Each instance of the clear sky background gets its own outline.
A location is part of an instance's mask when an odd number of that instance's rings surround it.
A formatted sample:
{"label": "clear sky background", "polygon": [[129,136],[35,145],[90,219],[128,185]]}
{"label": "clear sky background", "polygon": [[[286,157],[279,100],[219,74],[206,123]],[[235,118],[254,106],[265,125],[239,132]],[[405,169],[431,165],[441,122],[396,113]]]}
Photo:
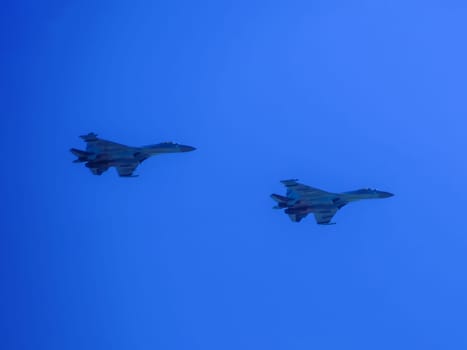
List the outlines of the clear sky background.
{"label": "clear sky background", "polygon": [[[467,349],[467,268],[466,181],[467,6],[465,1],[442,0],[344,1],[332,0],[302,1],[3,1],[0,13],[0,118],[2,127],[0,273],[0,349],[298,349]],[[349,204],[335,216],[336,226],[317,226],[311,216],[296,225],[282,212],[272,210],[271,192],[284,193],[280,180],[294,177],[309,185],[335,192],[370,187],[395,193],[394,198]],[[135,146],[171,140],[197,147],[195,152],[151,158],[137,169],[138,178],[118,178],[113,168],[99,178],[73,160],[69,147],[85,148],[78,136],[93,131],[103,138]]]}

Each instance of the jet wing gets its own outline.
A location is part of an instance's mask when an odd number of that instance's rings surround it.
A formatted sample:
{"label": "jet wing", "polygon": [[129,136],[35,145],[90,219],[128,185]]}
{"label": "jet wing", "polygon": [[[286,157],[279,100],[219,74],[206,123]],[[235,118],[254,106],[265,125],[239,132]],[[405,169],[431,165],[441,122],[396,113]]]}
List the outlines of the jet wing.
{"label": "jet wing", "polygon": [[315,218],[317,223],[323,225],[327,225],[334,224],[330,222],[338,210],[337,208],[333,208],[333,209],[324,210],[317,212],[314,213]]}
{"label": "jet wing", "polygon": [[299,222],[308,215],[306,214],[288,214],[289,218],[294,222]]}
{"label": "jet wing", "polygon": [[115,166],[120,177],[135,177],[138,175],[133,175],[134,170],[136,169],[139,164],[139,162],[135,161],[136,162],[131,162],[124,164],[122,164]]}
{"label": "jet wing", "polygon": [[119,151],[129,148],[128,146],[114,142],[101,139],[97,137],[97,134],[93,133],[89,133],[89,134],[80,136],[85,141],[87,145],[86,150],[87,152],[98,153],[105,153]]}
{"label": "jet wing", "polygon": [[286,180],[280,181],[285,185],[287,189],[287,197],[298,199],[299,198],[305,198],[303,199],[311,198],[316,199],[325,198],[329,198],[330,193],[316,188],[299,183],[295,180]]}
{"label": "jet wing", "polygon": [[91,172],[95,175],[101,175],[106,171],[108,170],[108,167],[91,167],[93,168],[89,168]]}

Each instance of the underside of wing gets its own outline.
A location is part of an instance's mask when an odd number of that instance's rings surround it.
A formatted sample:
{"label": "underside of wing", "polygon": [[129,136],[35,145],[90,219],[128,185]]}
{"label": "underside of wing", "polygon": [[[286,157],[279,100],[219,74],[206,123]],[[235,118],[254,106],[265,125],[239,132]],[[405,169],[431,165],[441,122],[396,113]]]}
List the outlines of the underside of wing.
{"label": "underside of wing", "polygon": [[137,175],[133,175],[134,170],[136,169],[139,164],[139,162],[132,162],[124,164],[123,164],[116,166],[117,171],[120,177],[133,177]]}
{"label": "underside of wing", "polygon": [[288,214],[289,218],[294,222],[299,222],[308,215],[306,214]]}
{"label": "underside of wing", "polygon": [[333,224],[331,221],[333,217],[336,213],[338,209],[330,209],[328,210],[324,210],[317,212],[314,213],[315,218],[317,223],[322,225],[326,225]]}
{"label": "underside of wing", "polygon": [[108,167],[93,167],[89,168],[91,172],[95,175],[101,175],[106,171],[108,170]]}

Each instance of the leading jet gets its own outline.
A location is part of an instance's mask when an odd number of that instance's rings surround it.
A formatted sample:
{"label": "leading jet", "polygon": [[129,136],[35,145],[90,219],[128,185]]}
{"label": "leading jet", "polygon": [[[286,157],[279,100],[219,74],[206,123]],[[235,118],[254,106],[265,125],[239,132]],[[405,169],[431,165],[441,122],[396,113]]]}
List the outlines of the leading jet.
{"label": "leading jet", "polygon": [[285,197],[277,194],[270,195],[278,204],[273,209],[285,209],[284,212],[289,215],[290,219],[295,222],[299,222],[309,214],[314,214],[317,223],[321,225],[329,225],[334,224],[331,220],[338,210],[351,202],[366,199],[375,199],[393,197],[392,193],[380,191],[373,189],[362,189],[340,193],[334,193],[325,191],[299,183],[296,179],[280,181],[286,186],[287,191]]}
{"label": "leading jet", "polygon": [[196,148],[169,142],[162,143],[139,147],[134,147],[128,146],[114,142],[101,139],[94,132],[80,137],[87,143],[86,151],[80,150],[73,148],[69,150],[78,158],[73,162],[78,163],[85,162],[85,166],[90,169],[94,175],[100,175],[111,167],[115,167],[120,177],[137,177],[133,173],[138,166],[149,157],[160,154],[170,153],[187,152],[195,150]]}

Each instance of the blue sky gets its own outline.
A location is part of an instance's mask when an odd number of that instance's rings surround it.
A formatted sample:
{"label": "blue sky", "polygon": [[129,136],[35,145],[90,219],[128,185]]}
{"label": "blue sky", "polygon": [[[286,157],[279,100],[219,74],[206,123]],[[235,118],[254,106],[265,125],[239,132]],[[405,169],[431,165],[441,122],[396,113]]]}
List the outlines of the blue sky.
{"label": "blue sky", "polygon": [[[465,349],[467,345],[467,228],[465,223],[466,135],[467,50],[465,46],[467,6],[462,1],[181,1],[134,1],[58,2],[6,1],[1,14],[0,101],[3,131],[2,211],[0,253],[1,349]],[[317,226],[311,216],[297,225],[274,209],[269,194],[284,192],[279,180],[295,177],[310,185],[336,192],[370,186],[396,194],[392,199],[351,204],[336,215],[337,226]],[[151,158],[137,170],[141,177],[131,179],[118,178],[112,169],[99,178],[73,162],[69,147],[83,148],[79,135],[92,131],[104,138],[132,145],[173,141],[198,147],[196,152]]]}

